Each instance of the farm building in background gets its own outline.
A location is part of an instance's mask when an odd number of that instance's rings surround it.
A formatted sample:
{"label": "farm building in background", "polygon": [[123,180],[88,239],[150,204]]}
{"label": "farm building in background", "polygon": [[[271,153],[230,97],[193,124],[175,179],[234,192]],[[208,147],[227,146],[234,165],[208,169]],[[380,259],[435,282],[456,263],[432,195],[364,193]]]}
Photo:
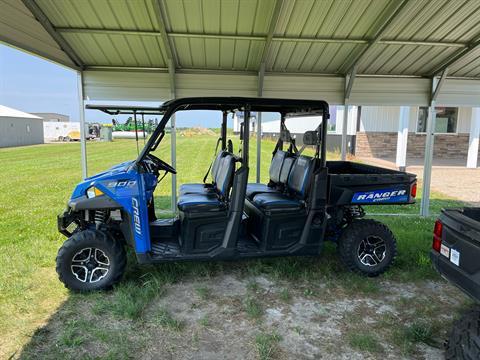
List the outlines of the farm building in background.
{"label": "farm building in background", "polygon": [[70,120],[69,116],[67,115],[56,113],[32,113],[32,114],[40,117],[46,122],[69,122]]}
{"label": "farm building in background", "polygon": [[38,144],[44,144],[43,121],[41,117],[27,113],[1,105],[0,106],[0,147],[11,147]]}
{"label": "farm building in background", "polygon": [[[436,107],[435,138],[433,155],[435,159],[453,159],[476,165],[468,167],[476,167],[478,152],[470,151],[470,143],[478,138],[478,130],[472,121],[474,114],[472,107]],[[399,128],[400,107],[396,106],[366,106],[362,107],[356,135],[356,156],[387,159],[394,159],[397,154],[397,144]],[[408,132],[406,148],[406,158],[423,159],[425,150],[426,130],[428,107],[408,107],[406,114],[406,129],[408,126]]]}
{"label": "farm building in background", "polygon": [[[395,160],[397,153],[398,135],[400,124],[400,106],[350,106],[347,123],[347,148],[351,154],[367,158],[371,157],[389,160]],[[471,151],[471,145],[479,136],[476,122],[471,122],[475,115],[472,107],[443,107],[436,107],[435,139],[434,146],[434,158],[442,160],[446,159],[464,161],[468,167],[476,167],[478,156],[478,152]],[[423,159],[425,150],[426,126],[428,115],[428,107],[408,107],[406,117],[408,124],[408,132],[406,150],[406,159]],[[341,140],[344,106],[331,106],[327,140],[327,147],[329,151],[339,151],[341,146]],[[310,130],[315,130],[321,122],[321,117],[294,117],[286,120],[286,126],[296,140],[297,145],[302,145],[303,133]],[[280,127],[279,113],[274,120],[263,120],[261,125],[263,138],[277,139]],[[240,124],[243,120],[242,113],[237,113],[233,119],[233,127],[234,133],[238,133],[240,129]],[[251,126],[252,132],[256,131],[256,115],[252,120]]]}

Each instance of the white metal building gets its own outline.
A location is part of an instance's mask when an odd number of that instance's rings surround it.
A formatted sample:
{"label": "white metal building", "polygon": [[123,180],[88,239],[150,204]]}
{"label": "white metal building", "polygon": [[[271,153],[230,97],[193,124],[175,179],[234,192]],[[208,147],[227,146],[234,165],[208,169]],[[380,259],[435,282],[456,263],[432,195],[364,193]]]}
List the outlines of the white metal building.
{"label": "white metal building", "polygon": [[0,106],[0,147],[11,147],[37,144],[41,144],[44,142],[43,129],[43,121],[40,117],[1,105]]}
{"label": "white metal building", "polygon": [[[410,107],[459,106],[474,107],[469,142],[470,148],[477,150],[480,124],[480,2],[476,0],[353,0],[349,1],[239,0],[184,1],[174,0],[99,0],[80,3],[74,0],[0,0],[0,41],[72,68],[78,71],[80,101],[101,100],[160,101],[175,97],[219,95],[322,99],[334,105],[357,106],[400,106],[398,136],[399,160],[406,156]],[[428,214],[432,157],[435,139],[435,112],[430,110],[426,130],[422,207],[422,215]],[[346,157],[348,117],[343,116],[342,155]],[[82,144],[83,174],[87,174],[85,142]],[[172,162],[175,167],[175,141],[172,141]],[[79,119],[84,122],[83,107]],[[174,178],[172,193],[176,194]],[[175,122],[171,128],[175,136]]]}
{"label": "white metal building", "polygon": [[[463,161],[467,167],[477,168],[479,154],[478,147],[470,145],[470,139],[475,140],[476,127],[475,108],[469,107],[436,107],[435,139],[433,157],[439,159],[453,159]],[[399,126],[399,122],[401,107],[387,106],[378,107],[366,106],[361,108],[361,112],[356,135],[356,155],[363,156],[370,156],[382,158],[397,158],[397,145]],[[428,107],[410,107],[405,114],[408,134],[406,154],[407,158],[424,158],[426,136],[426,123],[428,119]]]}

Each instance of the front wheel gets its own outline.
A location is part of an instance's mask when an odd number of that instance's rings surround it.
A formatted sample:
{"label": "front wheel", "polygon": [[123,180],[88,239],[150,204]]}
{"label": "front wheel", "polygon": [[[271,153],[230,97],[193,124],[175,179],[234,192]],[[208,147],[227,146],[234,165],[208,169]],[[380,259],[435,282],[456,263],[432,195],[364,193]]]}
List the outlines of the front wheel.
{"label": "front wheel", "polygon": [[83,291],[104,290],[109,288],[120,280],[125,270],[126,264],[126,254],[123,245],[104,232],[91,230],[84,230],[75,233],[68,239],[67,239],[59,250],[56,260],[56,270],[60,279],[68,289],[79,291]]}
{"label": "front wheel", "polygon": [[348,225],[343,231],[338,242],[338,250],[343,263],[351,270],[360,274],[372,277],[377,276],[383,273],[390,267],[394,260],[397,252],[396,245],[396,240],[394,236],[387,226],[377,221],[368,219],[357,220]]}

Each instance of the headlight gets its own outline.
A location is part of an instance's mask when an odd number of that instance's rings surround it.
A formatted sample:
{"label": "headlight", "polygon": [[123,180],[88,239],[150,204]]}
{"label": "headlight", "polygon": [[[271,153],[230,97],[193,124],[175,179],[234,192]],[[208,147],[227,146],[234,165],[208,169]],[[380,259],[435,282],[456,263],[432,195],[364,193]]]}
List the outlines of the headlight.
{"label": "headlight", "polygon": [[87,194],[87,198],[93,198],[97,196],[103,195],[104,193],[100,190],[93,186],[89,188],[88,187],[86,194]]}

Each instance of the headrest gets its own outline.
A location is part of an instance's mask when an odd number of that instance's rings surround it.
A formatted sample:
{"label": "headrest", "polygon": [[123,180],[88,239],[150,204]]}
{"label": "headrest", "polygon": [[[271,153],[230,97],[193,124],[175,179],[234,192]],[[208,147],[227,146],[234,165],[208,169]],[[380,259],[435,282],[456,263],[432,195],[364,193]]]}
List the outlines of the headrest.
{"label": "headrest", "polygon": [[290,130],[284,129],[283,128],[280,132],[280,139],[284,142],[291,142],[291,135],[289,131]]}
{"label": "headrest", "polygon": [[319,142],[319,137],[317,131],[308,131],[304,133],[303,138],[303,144],[306,145],[317,145]]}

